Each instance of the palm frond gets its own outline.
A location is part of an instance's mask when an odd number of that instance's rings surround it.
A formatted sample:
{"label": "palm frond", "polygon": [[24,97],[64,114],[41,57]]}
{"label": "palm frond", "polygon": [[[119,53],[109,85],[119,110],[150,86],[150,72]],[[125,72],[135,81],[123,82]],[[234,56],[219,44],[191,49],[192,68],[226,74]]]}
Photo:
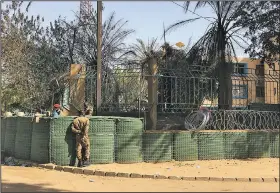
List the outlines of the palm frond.
{"label": "palm frond", "polygon": [[176,23],[169,26],[165,31],[165,33],[169,32],[173,30],[177,30],[176,29],[185,25],[189,23],[202,18],[203,17],[198,17],[200,18],[196,18],[184,20],[177,22]]}

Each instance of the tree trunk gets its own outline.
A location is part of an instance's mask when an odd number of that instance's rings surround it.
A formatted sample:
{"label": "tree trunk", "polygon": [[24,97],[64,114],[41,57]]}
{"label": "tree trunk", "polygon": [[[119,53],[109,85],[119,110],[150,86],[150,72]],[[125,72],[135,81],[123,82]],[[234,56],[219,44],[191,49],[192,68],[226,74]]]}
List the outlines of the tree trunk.
{"label": "tree trunk", "polygon": [[226,61],[225,51],[226,47],[225,36],[223,29],[220,29],[218,33],[218,70],[219,88],[218,105],[218,109],[228,110],[232,109],[232,84],[231,75],[232,67],[230,63]]}
{"label": "tree trunk", "polygon": [[157,63],[155,58],[151,58],[148,62],[149,67],[148,82],[148,98],[149,110],[149,114],[147,122],[148,124],[147,129],[154,130],[156,129],[157,121],[157,94],[158,80],[156,76],[157,72]]}

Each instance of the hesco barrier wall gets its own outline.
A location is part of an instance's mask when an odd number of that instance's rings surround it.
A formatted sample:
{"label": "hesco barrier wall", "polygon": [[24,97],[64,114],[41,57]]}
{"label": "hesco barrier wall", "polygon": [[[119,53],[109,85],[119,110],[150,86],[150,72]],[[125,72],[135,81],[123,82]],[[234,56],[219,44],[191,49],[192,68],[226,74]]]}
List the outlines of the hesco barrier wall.
{"label": "hesco barrier wall", "polygon": [[[279,130],[275,131],[246,131],[242,130],[224,131],[216,131],[212,130],[195,132],[185,131],[143,131],[143,124],[141,120],[136,118],[123,117],[90,117],[90,128],[89,132],[91,153],[90,160],[94,164],[125,163],[154,162],[165,162],[173,160],[180,161],[202,160],[233,159],[260,158],[268,157],[279,158]],[[6,118],[2,118],[1,131],[1,144],[4,144],[4,151],[9,156],[14,156],[20,159],[28,159],[40,163],[54,163],[58,165],[74,165],[76,162],[76,143],[75,136],[71,131],[71,125],[75,117],[47,118],[41,118],[37,124],[32,117],[10,117]]]}
{"label": "hesco barrier wall", "polygon": [[232,132],[225,132],[223,138],[224,136],[224,158],[227,159],[243,159],[248,158],[248,149],[247,136],[248,138],[247,132],[241,131],[234,131]]}
{"label": "hesco barrier wall", "polygon": [[74,117],[65,117],[61,118],[53,119],[50,124],[50,137],[49,150],[49,154],[50,162],[55,163],[59,165],[74,165],[76,160],[76,156],[75,149],[76,145],[75,142],[75,136],[72,132],[71,127]]}
{"label": "hesco barrier wall", "polygon": [[201,160],[214,160],[225,159],[224,154],[225,156],[224,140],[224,136],[223,138],[224,133],[222,132],[200,132],[198,136],[198,159]]}
{"label": "hesco barrier wall", "polygon": [[10,156],[14,156],[15,146],[16,131],[17,121],[17,117],[7,117],[6,120],[6,128],[4,144],[4,150],[6,154]]}
{"label": "hesco barrier wall", "polygon": [[41,118],[38,123],[34,123],[33,121],[32,139],[31,146],[31,157],[30,155],[31,160],[40,163],[46,163],[50,162],[49,155],[50,135],[50,127],[51,119],[49,118]]}
{"label": "hesco barrier wall", "polygon": [[33,124],[33,118],[31,117],[19,117],[17,118],[16,127],[15,146],[15,157],[19,158],[20,159],[28,160],[30,159],[31,147],[32,134]]}
{"label": "hesco barrier wall", "polygon": [[5,139],[6,125],[6,118],[5,120],[2,116],[1,118],[1,150],[4,150]]}
{"label": "hesco barrier wall", "polygon": [[144,133],[143,138],[143,151],[144,161],[147,162],[164,162],[171,161],[172,159],[172,149],[173,133],[167,132],[160,132],[155,131],[151,132],[148,132]]}
{"label": "hesco barrier wall", "polygon": [[111,118],[103,117],[94,117],[90,118],[90,127],[89,132],[91,153],[90,155],[90,159],[91,163],[96,164],[105,164],[114,163],[114,146],[115,128],[116,130],[115,124],[115,120]]}
{"label": "hesco barrier wall", "polygon": [[174,133],[173,148],[173,159],[179,161],[187,161],[198,160],[198,134],[184,131],[182,131]]}
{"label": "hesco barrier wall", "polygon": [[142,140],[143,128],[143,124],[141,120],[136,118],[128,118],[124,117],[126,118],[117,118],[116,121],[116,130],[115,151],[115,159],[116,163],[138,163],[143,161],[142,148]]}

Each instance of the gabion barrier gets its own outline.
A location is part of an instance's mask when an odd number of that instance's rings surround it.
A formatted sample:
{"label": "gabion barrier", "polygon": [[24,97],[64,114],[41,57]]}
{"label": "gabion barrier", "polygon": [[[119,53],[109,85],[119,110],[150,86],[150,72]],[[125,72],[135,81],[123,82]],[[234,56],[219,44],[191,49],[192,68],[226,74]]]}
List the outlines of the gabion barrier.
{"label": "gabion barrier", "polygon": [[138,163],[143,161],[142,150],[142,143],[143,125],[142,121],[140,119],[134,118],[122,117],[124,118],[117,118],[116,121],[116,125],[115,146],[115,162],[118,163]]}
{"label": "gabion barrier", "polygon": [[32,117],[18,117],[17,120],[16,128],[15,147],[15,157],[19,158],[20,159],[28,160],[30,159],[31,149],[32,136],[33,122]]}
{"label": "gabion barrier", "polygon": [[91,134],[89,135],[90,141],[90,150],[91,148],[90,157],[90,162],[94,164],[107,164],[114,163],[114,136],[113,132],[112,134],[100,133],[102,134]]}
{"label": "gabion barrier", "polygon": [[39,163],[46,163],[50,162],[49,154],[50,136],[50,128],[51,120],[53,119],[47,118],[41,118],[38,123],[34,122],[33,123],[32,137],[31,146],[31,160],[36,162]]}
{"label": "gabion barrier", "polygon": [[271,132],[270,134],[269,141],[270,153],[270,157],[277,158],[279,158],[280,151],[279,136],[279,132]]}
{"label": "gabion barrier", "polygon": [[1,150],[4,150],[5,139],[6,125],[6,118],[2,117],[1,118]]}
{"label": "gabion barrier", "polygon": [[225,152],[224,151],[224,139],[223,132],[212,132],[206,131],[208,132],[200,132],[198,136],[198,159],[201,160],[217,160],[224,159]]}
{"label": "gabion barrier", "polygon": [[224,133],[224,158],[227,159],[244,159],[248,158],[248,147],[247,138],[248,136],[246,131],[229,131]]}
{"label": "gabion barrier", "polygon": [[251,158],[266,158],[270,157],[270,153],[269,138],[269,133],[265,131],[260,131],[256,132],[248,132],[248,157]]}
{"label": "gabion barrier", "polygon": [[[258,158],[268,157],[279,158],[279,131],[226,130],[222,131],[207,130],[193,131],[143,131],[143,124],[141,120],[134,118],[125,118],[121,121],[122,118],[105,117],[100,120],[100,116],[97,122],[97,119],[89,118],[92,125],[89,135],[92,139],[91,152],[91,162],[97,164],[103,164],[116,162],[121,163],[158,162],[164,162],[174,160],[178,161],[201,160],[226,159],[235,159]],[[34,121],[30,124],[30,128],[26,128],[30,121],[30,117],[10,117],[6,118],[6,127],[4,149],[9,156],[14,156],[17,158],[21,158],[30,152],[30,160],[41,163],[54,163],[58,165],[73,165],[76,163],[75,136],[71,131],[71,127],[74,117],[48,118],[41,118],[38,123]],[[19,147],[19,141],[23,142],[31,140],[31,145],[26,144],[22,147]],[[122,128],[118,128],[118,123],[120,123]],[[107,129],[101,130],[105,125]],[[15,154],[15,146],[18,153]],[[21,138],[25,140],[17,140]]]}
{"label": "gabion barrier", "polygon": [[143,138],[143,151],[144,161],[147,162],[164,162],[171,161],[172,159],[172,149],[173,137],[173,133],[160,131],[159,132],[155,131],[154,132],[152,131],[153,132],[148,132],[144,133]]}
{"label": "gabion barrier", "polygon": [[90,162],[94,164],[105,164],[114,163],[114,142],[116,126],[115,125],[115,119],[107,117],[91,117],[90,120],[90,127],[89,131],[90,143],[90,147],[91,151],[90,156]]}
{"label": "gabion barrier", "polygon": [[189,161],[198,160],[198,133],[185,131],[174,132],[173,147],[173,159],[177,161]]}
{"label": "gabion barrier", "polygon": [[17,127],[17,117],[7,117],[6,120],[6,128],[4,144],[4,149],[5,153],[9,156],[14,156],[15,146],[16,131]]}
{"label": "gabion barrier", "polygon": [[54,163],[58,165],[74,165],[76,161],[76,150],[75,136],[72,132],[71,127],[74,117],[59,117],[61,118],[52,119],[50,123],[50,137],[49,152],[50,162]]}

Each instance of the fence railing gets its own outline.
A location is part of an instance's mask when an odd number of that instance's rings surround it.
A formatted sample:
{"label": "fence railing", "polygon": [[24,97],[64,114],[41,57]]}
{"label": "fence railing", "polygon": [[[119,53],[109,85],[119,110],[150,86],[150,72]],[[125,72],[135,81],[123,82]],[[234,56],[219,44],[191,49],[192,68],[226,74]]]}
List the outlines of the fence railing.
{"label": "fence railing", "polygon": [[[239,75],[233,72],[232,78],[232,107],[233,111],[217,111],[218,105],[218,81],[215,76],[207,73],[207,67],[202,69],[195,66],[192,69],[189,65],[188,68],[179,72],[175,70],[162,69],[158,69],[158,73],[152,77],[157,81],[157,98],[156,102],[157,110],[157,124],[159,129],[166,128],[173,128],[174,125],[181,125],[177,127],[182,127],[185,117],[191,112],[198,109],[202,106],[212,110],[212,117],[205,128],[210,129],[233,129],[238,127],[238,129],[275,129],[278,123],[277,119],[270,119],[276,116],[280,109],[272,109],[278,112],[270,112],[271,108],[266,112],[255,112],[264,108],[256,106],[252,109],[252,104],[256,103],[261,104],[280,104],[279,85],[279,75],[277,72],[271,73],[265,73],[261,76],[252,70],[248,70],[246,74]],[[151,105],[148,100],[148,80],[151,76],[141,69],[127,68],[116,68],[102,72],[102,102],[101,106],[98,110],[98,115],[116,115],[147,118]],[[96,73],[92,69],[88,74],[82,78],[86,79],[80,83],[85,87],[85,100],[88,103],[95,109],[96,93]],[[240,117],[247,117],[245,123]],[[82,77],[76,76],[76,81]],[[78,89],[77,85],[71,89]],[[81,104],[85,101],[84,100],[80,100]],[[254,122],[253,120],[261,118]],[[71,96],[69,101],[71,102]],[[268,123],[269,121],[274,123]]]}

